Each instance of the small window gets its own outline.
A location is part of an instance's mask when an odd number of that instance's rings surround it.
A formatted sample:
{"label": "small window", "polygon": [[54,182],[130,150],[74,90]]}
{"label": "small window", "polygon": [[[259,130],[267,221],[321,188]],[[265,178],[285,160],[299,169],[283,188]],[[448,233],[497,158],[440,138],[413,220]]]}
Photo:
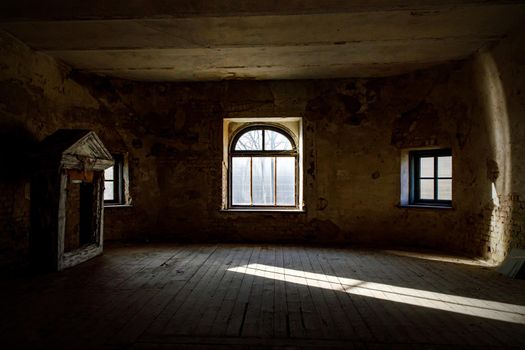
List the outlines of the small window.
{"label": "small window", "polygon": [[296,144],[290,133],[282,128],[270,125],[258,125],[244,128],[234,136],[230,146],[229,159],[229,208],[237,208],[248,207],[252,208],[277,207],[285,207],[298,208],[298,154]]}
{"label": "small window", "polygon": [[114,159],[115,163],[112,167],[106,169],[104,173],[104,204],[124,204],[124,166],[123,157],[119,155],[114,155]]}
{"label": "small window", "polygon": [[451,206],[452,200],[452,155],[450,149],[435,150],[415,151],[410,152],[410,204],[414,204],[442,206]]}

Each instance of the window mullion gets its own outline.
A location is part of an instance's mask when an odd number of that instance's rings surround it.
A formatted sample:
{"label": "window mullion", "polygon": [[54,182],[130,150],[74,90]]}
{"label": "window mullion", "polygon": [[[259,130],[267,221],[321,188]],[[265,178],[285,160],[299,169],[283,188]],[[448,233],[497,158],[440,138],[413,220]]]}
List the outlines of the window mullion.
{"label": "window mullion", "polygon": [[253,165],[253,157],[250,157],[250,206],[253,206],[253,183],[252,185],[253,179],[252,180],[253,173],[252,167]]}
{"label": "window mullion", "polygon": [[277,206],[277,169],[277,157],[273,157],[274,161],[274,182],[273,186],[274,192],[274,206]]}
{"label": "window mullion", "polygon": [[438,157],[434,157],[434,200],[438,200]]}
{"label": "window mullion", "polygon": [[114,167],[113,185],[114,191],[114,199],[116,202],[120,202],[120,198],[119,193],[120,195],[119,189],[120,171],[119,172],[120,163],[115,162]]}
{"label": "window mullion", "polygon": [[415,193],[415,200],[417,201],[421,200],[421,196],[420,192],[421,186],[420,167],[420,157],[416,157],[414,161],[415,165],[415,178],[414,185],[416,190]]}

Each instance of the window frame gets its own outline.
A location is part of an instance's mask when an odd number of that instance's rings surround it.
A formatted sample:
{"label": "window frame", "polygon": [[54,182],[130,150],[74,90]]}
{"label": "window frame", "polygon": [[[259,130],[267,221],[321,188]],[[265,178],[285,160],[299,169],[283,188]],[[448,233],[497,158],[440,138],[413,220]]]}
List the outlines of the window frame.
{"label": "window frame", "polygon": [[113,155],[114,162],[113,169],[113,180],[108,180],[104,177],[104,189],[106,182],[113,182],[113,199],[109,200],[104,200],[104,205],[117,205],[124,204],[124,157],[121,155]]}
{"label": "window frame", "polygon": [[[228,209],[248,209],[256,211],[258,210],[279,209],[287,210],[288,209],[299,209],[299,155],[297,143],[293,137],[293,133],[283,126],[270,123],[251,123],[241,127],[235,131],[228,146]],[[275,157],[275,162],[278,157],[294,157],[295,168],[294,183],[294,205],[277,205],[277,200],[276,191],[277,185],[275,180],[277,171],[274,172],[274,205],[254,205],[253,203],[249,205],[234,205],[232,200],[233,176],[233,172],[232,161],[233,157]],[[262,150],[251,151],[247,150],[234,150],[238,141],[244,134],[254,130],[262,130]],[[264,130],[268,130],[276,132],[286,137],[292,146],[292,150],[265,150],[265,134]],[[250,173],[250,197],[252,197],[252,174]],[[252,168],[252,164],[250,164],[250,172]]]}
{"label": "window frame", "polygon": [[[453,163],[452,150],[448,148],[446,149],[419,150],[409,151],[409,169],[410,173],[409,180],[410,178],[409,191],[409,201],[410,205],[436,206],[439,207],[452,207],[452,200],[442,200],[438,199],[438,179],[450,179],[452,188],[453,188],[453,184],[454,172],[452,171],[452,176],[448,177],[438,177],[438,158],[448,156],[452,157],[452,169],[453,171]],[[434,177],[425,177],[422,179],[433,179],[434,183],[434,199],[421,199],[420,188],[421,173],[420,164],[420,158],[433,158],[434,166]],[[454,192],[452,191],[452,196]]]}

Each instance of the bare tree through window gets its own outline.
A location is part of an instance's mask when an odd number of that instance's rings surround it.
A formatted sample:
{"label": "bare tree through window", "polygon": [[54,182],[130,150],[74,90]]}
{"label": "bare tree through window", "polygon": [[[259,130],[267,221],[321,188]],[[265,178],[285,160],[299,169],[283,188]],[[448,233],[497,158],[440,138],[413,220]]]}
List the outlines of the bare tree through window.
{"label": "bare tree through window", "polygon": [[263,126],[255,128],[249,128],[236,137],[233,144],[230,160],[231,177],[230,196],[232,206],[296,206],[296,185],[297,155],[296,148],[291,137],[282,130]]}

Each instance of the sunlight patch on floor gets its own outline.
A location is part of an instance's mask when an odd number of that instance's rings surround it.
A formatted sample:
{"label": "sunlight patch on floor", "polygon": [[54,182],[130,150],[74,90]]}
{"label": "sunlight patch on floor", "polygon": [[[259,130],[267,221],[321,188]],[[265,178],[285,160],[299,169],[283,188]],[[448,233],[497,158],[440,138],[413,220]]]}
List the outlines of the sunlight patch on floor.
{"label": "sunlight patch on floor", "polygon": [[382,252],[393,255],[405,257],[415,258],[424,260],[444,262],[458,264],[474,266],[479,266],[490,267],[495,265],[490,262],[483,260],[454,256],[450,256],[441,254],[425,252],[419,252],[421,253],[411,251],[391,250],[383,250]]}
{"label": "sunlight patch on floor", "polygon": [[313,287],[328,289],[345,293],[413,305],[415,306],[429,308],[484,318],[521,324],[525,324],[525,306],[498,302],[488,300],[473,298],[390,285],[322,274],[259,264],[250,264],[227,269],[229,271],[246,274]]}

